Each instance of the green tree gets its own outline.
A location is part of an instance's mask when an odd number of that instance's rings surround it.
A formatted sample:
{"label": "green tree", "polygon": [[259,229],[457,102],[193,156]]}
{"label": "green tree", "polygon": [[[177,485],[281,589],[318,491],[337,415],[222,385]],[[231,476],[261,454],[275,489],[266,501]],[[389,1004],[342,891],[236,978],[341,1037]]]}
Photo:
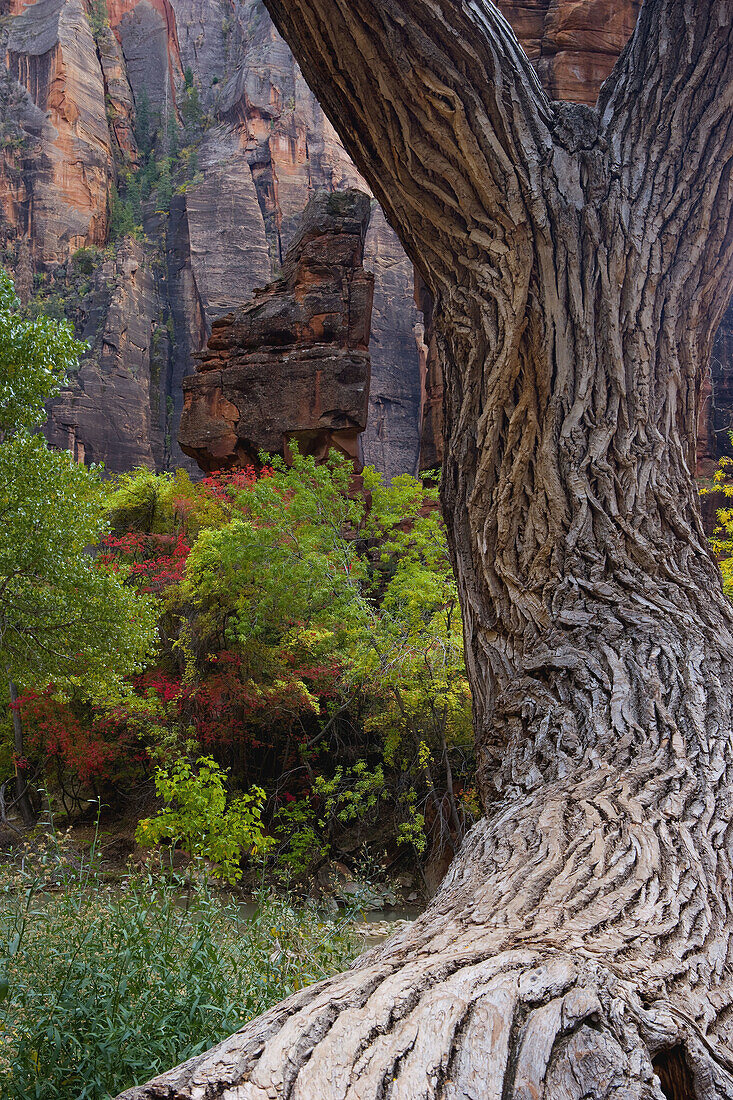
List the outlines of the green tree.
{"label": "green tree", "polygon": [[167,148],[167,154],[173,161],[178,156],[180,147],[179,138],[179,128],[174,112],[169,117],[166,130]]}
{"label": "green tree", "polygon": [[19,310],[19,303],[11,280],[5,271],[0,268],[0,442],[5,442],[15,434],[35,428],[45,416],[45,404],[75,365],[84,346],[74,339],[69,326],[57,323],[43,316],[33,319],[23,317]]}
{"label": "green tree", "polygon": [[134,236],[137,231],[136,212],[140,215],[139,204],[139,185],[137,185],[137,194],[132,197],[130,192],[137,182],[131,174],[129,182],[130,190],[126,190],[125,197],[121,196],[115,184],[113,184],[110,193],[110,239],[114,241],[127,236]]}
{"label": "green tree", "polygon": [[230,768],[236,783],[270,786],[280,863],[298,874],[319,860],[352,829],[365,836],[377,820],[391,823],[391,838],[410,842],[421,852],[429,837],[431,854],[457,846],[475,811],[470,730],[471,707],[464,665],[462,628],[436,488],[405,475],[386,486],[374,470],[363,471],[365,494],[353,495],[351,464],[334,453],[323,466],[295,452],[290,468],[278,461],[259,477],[249,470],[193,484],[185,473],[158,475],[141,469],[118,479],[111,503],[114,538],[107,548],[132,566],[139,585],[158,594],[161,630],[168,643],[150,683],[165,712],[167,764],[192,736]]}
{"label": "green tree", "polygon": [[157,188],[156,205],[158,210],[165,211],[169,209],[173,194],[173,185],[171,169],[171,161],[170,157],[164,157],[159,163],[159,174],[157,184]]}
{"label": "green tree", "polygon": [[153,140],[150,99],[147,90],[143,87],[136,102],[134,132],[138,148],[143,157],[147,157],[151,152]]}
{"label": "green tree", "polygon": [[189,146],[187,151],[186,164],[186,178],[190,181],[194,179],[199,169],[198,158],[198,153],[195,146]]}
{"label": "green tree", "polygon": [[[0,550],[0,662],[10,686],[11,704],[16,704],[17,685],[42,688],[53,682],[60,692],[79,691],[99,700],[111,698],[123,690],[123,676],[142,668],[155,643],[155,619],[152,603],[126,584],[124,571],[113,571],[97,562],[93,548],[107,527],[107,494],[97,469],[76,464],[70,453],[52,451],[37,431],[45,417],[45,402],[55,393],[83,349],[66,324],[23,317],[9,277],[0,270]],[[13,705],[17,792],[20,808],[26,820],[32,815],[28,797],[20,714]]]}
{"label": "green tree", "polygon": [[80,684],[100,698],[127,673],[140,668],[153,640],[153,615],[151,603],[125,583],[125,574],[100,567],[92,550],[106,529],[106,495],[98,470],[77,464],[70,453],[50,450],[42,436],[19,431],[0,446],[0,654],[13,679],[38,686],[53,680],[58,686]]}
{"label": "green tree", "polygon": [[181,100],[180,111],[187,142],[195,141],[199,136],[204,122],[204,113],[200,101],[198,88],[192,83],[186,85]]}
{"label": "green tree", "polygon": [[[374,569],[369,593],[361,595],[362,613],[351,653],[352,676],[357,676],[371,699],[366,730],[379,730],[385,741],[385,761],[404,776],[410,776],[413,786],[402,792],[406,806],[413,807],[406,822],[407,835],[414,835],[416,784],[423,789],[423,804],[429,807],[435,845],[455,851],[478,810],[471,785],[473,771],[472,750],[471,698],[465,669],[462,626],[456,584],[451,565],[444,524],[438,507],[436,487],[402,475],[385,486],[380,475],[367,467],[363,480],[372,500],[366,519],[364,533],[379,550],[379,560]],[[459,768],[460,796],[454,771]]]}
{"label": "green tree", "polygon": [[[399,779],[398,793],[404,812],[405,835],[415,840],[426,808],[438,846],[457,847],[472,816],[471,791],[466,802],[455,789],[454,768],[460,769],[461,787],[471,787],[471,701],[464,667],[462,627],[443,523],[437,508],[436,489],[405,475],[386,485],[373,469],[364,470],[365,497],[352,496],[350,463],[333,453],[323,466],[295,452],[290,468],[275,460],[273,473],[249,485],[239,494],[233,519],[201,531],[189,557],[181,591],[192,607],[194,648],[205,653],[219,636],[249,657],[249,671],[260,693],[268,681],[277,699],[277,690],[295,670],[337,665],[335,696],[328,707],[322,706],[305,676],[298,682],[300,706],[318,717],[317,727],[306,743],[305,766],[310,768],[308,753],[322,750],[346,713],[359,711],[368,735],[364,751],[384,758]],[[340,808],[356,795],[364,778],[350,768],[341,768],[337,789]],[[305,808],[290,805],[282,812],[288,829]],[[340,810],[330,815],[331,823],[346,822]]]}

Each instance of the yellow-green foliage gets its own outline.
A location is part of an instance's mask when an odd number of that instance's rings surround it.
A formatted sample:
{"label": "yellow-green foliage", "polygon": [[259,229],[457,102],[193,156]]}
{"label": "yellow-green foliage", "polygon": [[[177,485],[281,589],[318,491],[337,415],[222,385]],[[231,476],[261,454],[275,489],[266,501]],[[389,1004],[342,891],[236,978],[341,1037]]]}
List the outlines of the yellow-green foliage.
{"label": "yellow-green foliage", "polygon": [[128,545],[141,586],[150,586],[157,548],[182,539],[186,548],[164,582],[155,574],[161,630],[166,646],[158,671],[146,681],[158,683],[152,734],[157,760],[168,768],[191,739],[231,768],[231,781],[246,789],[253,781],[269,789],[268,819],[274,822],[281,856],[292,870],[302,870],[326,853],[338,833],[365,831],[388,818],[394,838],[424,850],[426,827],[445,844],[448,829],[458,838],[476,814],[472,777],[471,700],[464,665],[462,622],[435,484],[404,475],[387,484],[373,468],[363,471],[364,493],[354,494],[351,463],[334,453],[321,465],[295,451],[289,466],[277,460],[259,478],[252,470],[195,484],[183,473],[157,475],[143,469],[116,479],[109,498],[113,527],[120,544]]}
{"label": "yellow-green foliage", "polygon": [[193,856],[200,856],[214,864],[216,873],[231,884],[242,876],[241,863],[242,856],[254,857],[266,850],[270,842],[264,833],[261,815],[266,793],[256,786],[238,797],[227,798],[226,773],[211,757],[199,757],[194,764],[186,758],[177,759],[170,767],[157,767],[155,775],[156,792],[166,807],[153,817],[141,820],[135,836],[140,844],[151,846],[166,840],[181,847]]}
{"label": "yellow-green foliage", "polygon": [[[717,511],[718,526],[710,540],[713,550],[717,556],[723,578],[724,590],[729,597],[733,599],[733,507],[723,507]],[[713,477],[711,486],[704,488],[701,492],[722,492],[727,499],[733,498],[733,459],[724,456],[719,462]]]}

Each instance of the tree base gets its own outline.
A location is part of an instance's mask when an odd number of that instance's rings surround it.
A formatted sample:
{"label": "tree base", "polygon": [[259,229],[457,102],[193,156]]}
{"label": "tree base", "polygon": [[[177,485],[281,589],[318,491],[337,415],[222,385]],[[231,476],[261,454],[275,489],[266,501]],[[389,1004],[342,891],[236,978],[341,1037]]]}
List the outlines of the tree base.
{"label": "tree base", "polygon": [[414,947],[406,961],[410,936],[404,933],[359,959],[352,970],[299,993],[250,1023],[219,1046],[143,1086],[122,1094],[126,1100],[351,1100],[592,1100],[732,1100],[733,1075],[698,1030],[668,1003],[642,1004],[635,990],[600,963],[551,949],[515,949],[477,959],[475,954],[438,945]]}

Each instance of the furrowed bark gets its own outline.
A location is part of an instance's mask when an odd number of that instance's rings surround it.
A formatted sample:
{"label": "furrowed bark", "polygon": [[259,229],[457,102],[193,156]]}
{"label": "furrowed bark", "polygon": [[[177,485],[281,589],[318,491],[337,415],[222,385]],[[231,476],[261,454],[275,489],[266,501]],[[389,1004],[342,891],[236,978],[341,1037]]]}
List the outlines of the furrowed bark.
{"label": "furrowed bark", "polygon": [[485,818],[471,830],[437,897],[416,924],[360,959],[351,971],[291,998],[208,1054],[129,1097],[364,1098],[470,1097],[490,1100],[733,1097],[733,617],[702,530],[693,476],[699,384],[733,280],[733,27],[728,0],[646,0],[633,38],[593,109],[548,102],[506,23],[488,0],[266,0],[267,6],[435,297],[438,339],[445,376],[446,449],[443,498],[462,603]]}

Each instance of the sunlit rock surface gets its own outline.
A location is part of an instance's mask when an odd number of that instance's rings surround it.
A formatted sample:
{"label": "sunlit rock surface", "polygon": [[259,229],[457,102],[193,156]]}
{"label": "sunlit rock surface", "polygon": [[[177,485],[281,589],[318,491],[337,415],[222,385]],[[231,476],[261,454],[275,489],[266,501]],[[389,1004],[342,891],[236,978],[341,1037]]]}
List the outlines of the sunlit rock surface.
{"label": "sunlit rock surface", "polygon": [[80,246],[105,243],[108,225],[108,194],[113,171],[112,150],[105,110],[104,85],[93,35],[81,0],[36,0],[35,4],[17,9],[17,13],[0,31],[5,70],[0,77],[0,101],[3,135],[0,169],[0,196],[6,237],[25,237],[29,243],[30,258],[36,270],[64,261]]}

